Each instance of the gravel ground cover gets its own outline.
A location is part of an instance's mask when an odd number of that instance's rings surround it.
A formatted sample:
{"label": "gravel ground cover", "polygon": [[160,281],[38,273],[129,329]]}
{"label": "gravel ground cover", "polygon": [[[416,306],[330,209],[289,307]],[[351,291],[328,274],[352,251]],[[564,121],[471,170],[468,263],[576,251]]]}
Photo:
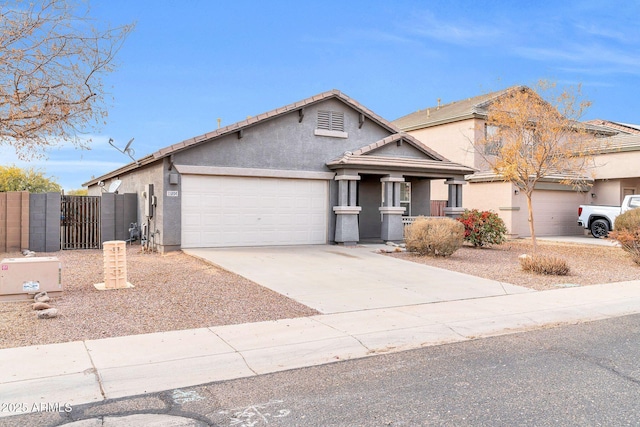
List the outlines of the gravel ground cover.
{"label": "gravel ground cover", "polygon": [[521,270],[518,258],[521,254],[532,254],[531,239],[514,239],[503,244],[487,248],[476,248],[465,245],[448,258],[436,257],[424,257],[409,253],[395,253],[391,256],[432,266],[539,290],[555,289],[569,285],[577,285],[584,286],[634,280],[640,280],[640,267],[632,261],[628,254],[618,247],[599,246],[586,244],[562,243],[538,240],[538,253],[564,259],[571,269],[567,276],[548,276],[528,273]]}
{"label": "gravel ground cover", "polygon": [[[62,262],[63,295],[52,299],[50,305],[59,310],[59,317],[52,319],[37,319],[31,302],[0,302],[0,348],[74,341],[138,334],[309,316],[318,312],[242,277],[231,273],[180,252],[163,255],[155,253],[142,253],[140,245],[127,246],[127,279],[135,288],[98,291],[93,285],[104,281],[102,250],[61,251],[53,253],[38,253],[37,256],[55,256]],[[23,257],[20,253],[0,253],[0,259]]]}
{"label": "gravel ground cover", "polygon": [[[309,316],[318,312],[246,279],[179,252],[164,255],[142,253],[137,245],[127,247],[127,278],[136,288],[99,291],[92,284],[104,282],[102,250],[61,251],[37,256],[56,256],[62,261],[64,293],[52,300],[51,305],[59,310],[58,318],[41,320],[37,319],[29,301],[0,303],[0,348],[94,339],[137,334]],[[585,245],[539,242],[539,252],[560,257],[567,261],[571,269],[569,276],[543,276],[522,272],[519,265],[518,255],[531,252],[530,242],[523,240],[513,240],[499,246],[484,248],[463,247],[448,258],[421,257],[410,253],[395,253],[390,256],[540,290],[552,289],[568,285],[588,285],[640,279],[640,269],[620,248]],[[0,254],[0,258],[22,257],[21,253]]]}

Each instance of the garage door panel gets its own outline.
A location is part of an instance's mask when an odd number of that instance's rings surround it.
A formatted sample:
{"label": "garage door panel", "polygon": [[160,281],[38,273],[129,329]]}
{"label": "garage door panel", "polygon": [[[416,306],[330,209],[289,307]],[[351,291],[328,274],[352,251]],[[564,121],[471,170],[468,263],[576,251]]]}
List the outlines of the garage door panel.
{"label": "garage door panel", "polygon": [[328,205],[328,182],[319,180],[206,176],[184,175],[182,182],[183,203],[182,222],[182,247],[197,247],[252,246],[266,245],[317,244],[327,243]]}
{"label": "garage door panel", "polygon": [[533,196],[534,210],[534,222],[537,236],[574,235],[581,235],[585,232],[577,225],[577,210],[579,205],[583,203],[583,195],[577,192],[565,191],[538,190],[534,192]]}

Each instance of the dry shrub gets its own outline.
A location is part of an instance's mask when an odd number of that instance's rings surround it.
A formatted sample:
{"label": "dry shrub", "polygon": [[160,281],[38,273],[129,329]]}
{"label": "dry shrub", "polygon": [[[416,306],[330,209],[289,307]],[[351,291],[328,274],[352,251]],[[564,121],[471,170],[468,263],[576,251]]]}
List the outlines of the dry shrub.
{"label": "dry shrub", "polygon": [[536,255],[530,256],[526,255],[520,257],[520,263],[523,271],[532,272],[544,275],[551,275],[564,276],[569,273],[570,269],[566,261],[560,258],[551,256],[541,255]]}
{"label": "dry shrub", "polygon": [[463,224],[451,218],[441,218],[419,217],[410,225],[405,229],[405,241],[407,250],[421,255],[440,256],[446,257],[451,255],[462,246],[464,241],[465,229]]}
{"label": "dry shrub", "polygon": [[614,225],[614,230],[625,230],[634,231],[640,229],[640,208],[629,210],[616,217]]}
{"label": "dry shrub", "polygon": [[623,250],[629,253],[634,263],[640,265],[640,208],[635,208],[620,215],[615,219],[614,231],[608,235],[619,242]]}
{"label": "dry shrub", "polygon": [[609,234],[610,236],[619,242],[623,250],[629,253],[633,262],[640,265],[640,229],[633,232],[625,230],[621,231],[615,231]]}

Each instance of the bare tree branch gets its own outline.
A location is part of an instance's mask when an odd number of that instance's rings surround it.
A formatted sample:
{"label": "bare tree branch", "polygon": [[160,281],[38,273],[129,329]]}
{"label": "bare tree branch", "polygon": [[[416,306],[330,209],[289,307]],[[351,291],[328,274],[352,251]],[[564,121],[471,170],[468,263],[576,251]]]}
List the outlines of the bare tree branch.
{"label": "bare tree branch", "polygon": [[79,129],[88,132],[98,127],[107,114],[103,78],[114,69],[114,59],[126,38],[134,28],[133,24],[114,28],[98,29],[89,15],[89,9],[82,11],[79,4],[72,0],[47,0],[30,4],[19,0],[14,1],[5,0],[0,3],[0,145],[12,146],[20,158],[25,159],[41,156],[46,148],[58,144],[62,141],[69,141],[80,148]]}

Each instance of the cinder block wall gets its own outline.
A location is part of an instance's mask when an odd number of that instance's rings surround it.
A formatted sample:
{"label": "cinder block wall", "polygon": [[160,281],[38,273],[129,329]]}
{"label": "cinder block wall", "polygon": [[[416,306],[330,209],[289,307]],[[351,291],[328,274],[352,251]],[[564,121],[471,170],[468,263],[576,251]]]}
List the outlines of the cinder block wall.
{"label": "cinder block wall", "polygon": [[44,193],[40,194],[29,194],[30,205],[29,216],[29,249],[38,252],[55,252],[60,250],[60,227],[61,197],[60,193]]}
{"label": "cinder block wall", "polygon": [[5,192],[0,194],[0,252],[10,252],[28,248],[29,244],[29,192]]}
{"label": "cinder block wall", "polygon": [[137,195],[134,193],[118,194],[108,193],[103,193],[101,203],[101,242],[116,240],[128,240],[130,236],[128,230],[131,223],[138,222],[137,215]]}

